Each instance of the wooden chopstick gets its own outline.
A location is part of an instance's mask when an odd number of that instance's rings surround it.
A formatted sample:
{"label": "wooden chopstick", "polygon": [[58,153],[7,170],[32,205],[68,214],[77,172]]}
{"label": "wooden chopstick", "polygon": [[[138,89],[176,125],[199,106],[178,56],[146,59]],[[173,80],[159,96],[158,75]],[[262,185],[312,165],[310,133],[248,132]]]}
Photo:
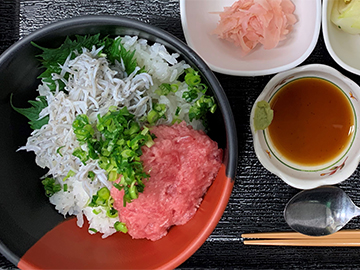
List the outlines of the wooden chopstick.
{"label": "wooden chopstick", "polygon": [[323,236],[317,237],[309,236],[296,232],[273,232],[249,233],[245,233],[240,236],[243,238],[272,239],[276,238],[277,239],[291,238],[292,239],[301,239],[308,238],[306,239],[321,238],[351,238],[356,237],[360,238],[360,230],[342,230],[340,231],[330,235]]}
{"label": "wooden chopstick", "polygon": [[360,246],[360,239],[325,239],[322,240],[318,239],[305,240],[293,239],[279,239],[275,240],[245,240],[242,242],[246,245],[259,245],[282,246],[331,246],[336,247],[345,246],[349,247],[351,246],[355,247],[356,246]]}
{"label": "wooden chopstick", "polygon": [[295,232],[280,232],[258,233],[245,233],[240,236],[243,238],[243,243],[246,245],[270,245],[293,246],[349,246],[360,246],[360,230],[343,230],[336,233],[330,235],[317,237],[308,236]]}

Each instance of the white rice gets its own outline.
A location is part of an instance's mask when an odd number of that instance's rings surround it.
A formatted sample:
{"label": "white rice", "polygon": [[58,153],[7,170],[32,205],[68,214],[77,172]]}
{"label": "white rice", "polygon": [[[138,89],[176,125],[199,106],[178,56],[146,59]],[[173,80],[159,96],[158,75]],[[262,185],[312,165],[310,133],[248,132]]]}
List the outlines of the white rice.
{"label": "white rice", "polygon": [[[131,74],[126,74],[123,63],[116,63],[116,67],[110,67],[105,57],[99,57],[98,53],[102,48],[93,47],[91,51],[85,49],[71,61],[69,56],[65,63],[61,65],[62,71],[58,74],[53,74],[53,79],[63,81],[68,94],[58,89],[53,93],[44,82],[37,88],[39,95],[46,97],[48,107],[42,110],[40,117],[49,116],[49,122],[40,129],[33,131],[27,141],[26,145],[18,149],[36,152],[36,163],[43,168],[48,168],[48,173],[43,177],[52,176],[62,187],[65,183],[69,189],[65,192],[61,190],[50,197],[50,201],[63,216],[76,215],[79,228],[84,225],[83,214],[89,222],[89,227],[103,234],[103,238],[115,233],[114,224],[119,218],[109,218],[101,207],[88,207],[92,196],[101,188],[106,186],[111,190],[112,184],[107,179],[106,172],[98,166],[97,161],[89,159],[85,166],[79,159],[72,155],[73,151],[80,146],[72,129],[72,124],[78,114],[87,114],[91,123],[95,121],[98,114],[103,115],[107,112],[110,106],[125,107],[139,119],[151,110],[153,102],[167,105],[166,119],[160,119],[157,124],[170,124],[177,107],[181,108],[178,118],[186,121],[196,129],[203,128],[200,121],[195,120],[190,123],[187,114],[191,106],[182,99],[183,92],[189,90],[185,82],[181,83],[177,92],[164,96],[158,96],[155,92],[162,83],[174,83],[183,72],[190,66],[183,61],[177,62],[178,54],[169,54],[163,45],[156,43],[150,46],[145,39],[139,39],[135,37],[126,36],[121,38],[123,46],[129,50],[136,50],[135,54],[139,67]],[[95,172],[95,179],[91,182],[88,177],[88,171]],[[147,73],[135,74],[139,69],[144,66]],[[63,181],[71,169],[76,174]],[[71,73],[67,81],[64,77],[66,71]],[[93,214],[94,209],[98,211],[103,210],[98,214]],[[61,155],[57,152],[59,148]],[[89,233],[96,233],[90,230]]]}

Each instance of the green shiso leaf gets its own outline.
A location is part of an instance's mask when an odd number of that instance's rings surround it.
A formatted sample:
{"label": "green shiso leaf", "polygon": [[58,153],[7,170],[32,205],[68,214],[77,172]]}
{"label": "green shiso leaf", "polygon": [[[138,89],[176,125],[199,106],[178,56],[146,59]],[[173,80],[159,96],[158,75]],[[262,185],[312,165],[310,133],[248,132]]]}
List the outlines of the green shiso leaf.
{"label": "green shiso leaf", "polygon": [[40,57],[42,63],[45,68],[51,69],[55,67],[57,71],[59,67],[59,63],[64,63],[66,59],[70,54],[72,55],[71,60],[76,57],[75,51],[82,52],[82,48],[86,48],[90,50],[94,46],[97,48],[105,45],[105,40],[100,38],[100,34],[91,36],[87,35],[88,36],[76,36],[76,40],[72,40],[68,37],[66,37],[65,41],[60,47],[56,48],[45,48],[40,46],[33,42],[31,44],[43,51],[38,57]]}
{"label": "green shiso leaf", "polygon": [[[105,39],[100,39],[100,34],[90,36],[92,35],[81,36],[77,35],[75,40],[71,40],[68,36],[60,47],[56,48],[46,48],[39,45],[33,42],[32,41],[32,45],[42,50],[42,53],[38,55],[42,64],[42,68],[46,69],[39,77],[46,83],[53,92],[56,88],[56,84],[51,75],[53,72],[58,74],[61,72],[61,68],[58,64],[64,64],[67,58],[71,53],[70,59],[74,59],[76,56],[75,52],[82,53],[82,48],[86,48],[90,50],[94,46],[97,48],[105,45]],[[63,82],[59,80],[56,81],[59,83],[59,89],[63,90],[65,86]],[[68,74],[66,74],[65,78],[67,78]]]}
{"label": "green shiso leaf", "polygon": [[[135,54],[135,50],[131,51],[126,50],[122,44],[121,43],[121,38],[114,39],[108,38],[107,38],[105,47],[103,51],[103,53],[105,53],[107,58],[110,62],[114,64],[116,59],[120,63],[122,58],[124,64],[126,73],[130,74],[135,70],[138,65],[136,60],[134,56]],[[141,73],[145,70],[141,69],[140,71]]]}
{"label": "green shiso leaf", "polygon": [[49,119],[49,117],[47,116],[40,119],[39,120],[39,115],[42,110],[48,106],[46,99],[44,96],[38,96],[35,100],[31,100],[27,101],[32,105],[32,107],[26,108],[17,108],[13,105],[12,100],[13,95],[11,93],[10,99],[10,103],[13,109],[26,117],[31,121],[27,122],[29,123],[31,128],[35,130],[35,129],[39,129],[44,125],[48,123]]}
{"label": "green shiso leaf", "polygon": [[[60,64],[64,64],[67,58],[70,54],[70,59],[74,59],[78,53],[82,53],[83,48],[91,50],[94,45],[97,48],[104,47],[99,54],[105,54],[110,63],[114,64],[116,60],[120,62],[122,58],[124,64],[126,73],[130,74],[135,70],[138,65],[134,56],[135,54],[135,50],[131,51],[126,50],[121,43],[121,38],[114,39],[109,37],[101,38],[99,33],[95,35],[88,35],[84,36],[76,35],[74,40],[67,37],[62,45],[57,48],[46,48],[32,42],[34,46],[42,50],[42,53],[38,55],[39,58],[45,71],[39,76],[49,87],[53,92],[56,88],[56,84],[52,77],[53,73],[59,74],[61,70]],[[56,80],[59,86],[59,90],[64,90],[65,84],[60,80]],[[138,71],[140,72],[145,72],[144,67]],[[68,73],[63,77],[68,78]]]}

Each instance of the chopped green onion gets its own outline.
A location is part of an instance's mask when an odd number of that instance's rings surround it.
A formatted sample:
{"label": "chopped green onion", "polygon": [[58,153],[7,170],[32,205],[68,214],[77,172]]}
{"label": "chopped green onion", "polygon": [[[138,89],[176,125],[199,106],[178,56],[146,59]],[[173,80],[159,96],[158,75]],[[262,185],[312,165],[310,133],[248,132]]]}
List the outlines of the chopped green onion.
{"label": "chopped green onion", "polygon": [[178,91],[179,85],[177,84],[173,84],[169,85],[171,86],[171,91],[175,93],[176,92]]}
{"label": "chopped green onion", "polygon": [[[205,94],[208,88],[207,84],[201,83],[201,77],[197,72],[192,69],[185,70],[186,74],[184,79],[188,87],[188,91],[183,92],[182,98],[186,100],[187,102],[191,103],[195,101],[195,104],[192,105],[189,111],[189,120],[191,121],[194,119],[202,119],[204,126],[207,126],[206,119],[206,112],[209,111],[212,113],[214,113],[216,109],[216,105],[213,97],[207,96]],[[198,97],[200,93],[200,98]]]}
{"label": "chopped green onion", "polygon": [[88,139],[92,138],[92,137],[94,134],[94,130],[90,124],[89,125],[89,120],[87,116],[83,114],[81,114],[76,117],[72,125],[73,129],[78,141],[83,142],[84,142]]}
{"label": "chopped green onion", "polygon": [[96,200],[97,202],[98,196],[97,195],[93,195],[89,204],[87,205],[90,207],[97,207],[98,206]]}
{"label": "chopped green onion", "polygon": [[189,91],[184,92],[182,96],[182,98],[186,100],[187,102],[191,102],[198,98],[198,93],[196,89],[192,88],[190,88]]}
{"label": "chopped green onion", "polygon": [[159,96],[163,95],[165,96],[169,94],[170,92],[174,92],[174,93],[178,91],[179,84],[174,84],[162,83],[156,91],[155,89],[155,93],[159,95]]}
{"label": "chopped green onion", "polygon": [[159,113],[154,110],[152,110],[148,113],[147,120],[149,123],[149,124],[153,125],[159,118],[160,120]]}
{"label": "chopped green onion", "polygon": [[105,200],[108,200],[110,196],[110,192],[108,188],[106,187],[104,187],[100,189],[97,193],[97,195],[101,198]]}
{"label": "chopped green onion", "polygon": [[89,158],[88,153],[80,148],[79,146],[78,148],[76,148],[73,152],[73,156],[78,157],[83,164],[86,165],[86,162]]}
{"label": "chopped green onion", "polygon": [[62,146],[58,148],[56,152],[62,157],[64,156],[60,153],[60,151],[61,149],[65,147],[66,146]]}
{"label": "chopped green onion", "polygon": [[120,184],[114,183],[113,182],[113,186],[119,190],[120,192],[123,188],[123,186],[118,185]]}
{"label": "chopped green onion", "polygon": [[69,185],[65,184],[63,186],[63,191],[66,192],[67,192],[68,188],[68,186]]}
{"label": "chopped green onion", "polygon": [[148,148],[151,148],[155,143],[152,139],[152,138],[148,140],[147,140],[145,144]]}
{"label": "chopped green onion", "polygon": [[108,175],[108,180],[112,182],[117,180],[118,178],[117,170],[112,170]]}
{"label": "chopped green onion", "polygon": [[93,171],[89,171],[88,174],[88,178],[92,179],[90,180],[93,181],[95,177],[95,173]]}
{"label": "chopped green onion", "polygon": [[131,199],[137,199],[138,197],[138,191],[135,185],[135,180],[131,185],[129,189],[129,192]]}
{"label": "chopped green onion", "polygon": [[66,176],[63,180],[64,181],[65,181],[70,177],[74,176],[76,173],[74,171],[70,170],[69,171]]}
{"label": "chopped green onion", "polygon": [[130,135],[140,132],[138,131],[140,131],[140,127],[138,123],[134,122],[131,122],[130,128],[128,132],[126,133]]}
{"label": "chopped green onion", "polygon": [[44,184],[45,194],[48,198],[49,197],[53,196],[56,192],[59,192],[62,188],[60,184],[56,184],[55,181],[55,179],[51,178],[46,178],[43,180],[42,181],[43,186]]}
{"label": "chopped green onion", "polygon": [[97,195],[96,197],[95,204],[98,206],[106,206],[107,204],[107,200],[106,200],[103,198]]}
{"label": "chopped green onion", "polygon": [[[114,200],[110,195],[110,190],[106,187],[102,187],[104,188],[99,189],[96,194],[92,196],[91,202],[87,205],[90,207],[100,207],[104,208],[108,217],[113,218],[118,216],[118,211],[114,208],[113,207]],[[97,214],[101,213],[101,209],[93,209],[93,213],[97,215]]]}
{"label": "chopped green onion", "polygon": [[197,85],[197,90],[202,93],[205,94],[208,88],[205,84],[201,83]]}
{"label": "chopped green onion", "polygon": [[95,233],[99,232],[97,230],[93,228],[89,228],[89,231],[91,231]]}
{"label": "chopped green onion", "polygon": [[121,152],[121,156],[125,158],[130,158],[134,156],[135,155],[134,151],[133,151],[130,149],[126,149]]}
{"label": "chopped green onion", "polygon": [[171,91],[171,87],[170,84],[164,83],[163,84],[162,83],[156,91],[155,89],[155,93],[159,95],[159,96],[164,95],[164,96],[168,95]]}
{"label": "chopped green onion", "polygon": [[175,124],[176,123],[181,123],[182,121],[183,120],[179,119],[174,118],[171,123],[171,125]]}
{"label": "chopped green onion", "polygon": [[142,132],[141,130],[141,135],[145,135],[144,136],[148,134],[149,132],[149,128],[145,126],[144,125]]}
{"label": "chopped green onion", "polygon": [[178,107],[176,109],[175,116],[179,116],[181,109],[182,108]]}
{"label": "chopped green onion", "polygon": [[162,118],[166,119],[165,112],[166,114],[167,109],[166,104],[153,103],[153,109],[148,113],[147,120],[151,126],[152,125],[156,123],[155,122],[159,119]]}
{"label": "chopped green onion", "polygon": [[[72,154],[76,156],[85,164],[88,159],[97,159],[100,168],[106,170],[107,174],[108,180],[114,182],[117,180],[119,175],[122,175],[125,182],[119,185],[128,188],[134,182],[132,189],[137,189],[137,192],[142,192],[143,188],[142,179],[150,176],[144,172],[142,162],[139,160],[142,153],[141,147],[145,145],[150,148],[154,143],[152,135],[146,126],[142,131],[139,125],[134,119],[135,116],[128,111],[126,107],[119,110],[113,105],[105,115],[97,115],[96,129],[89,121],[87,115],[79,115],[73,123],[73,128],[78,140],[81,144],[87,144],[88,151],[78,148]],[[153,109],[155,115],[154,122],[160,117],[165,117],[166,108],[166,104],[154,104]],[[89,205],[93,207],[97,205],[105,206],[107,201],[100,196],[94,195]],[[94,137],[95,131],[100,133],[100,139],[96,139],[98,135]],[[95,175],[89,172],[88,176],[93,179]]]}
{"label": "chopped green onion", "polygon": [[165,104],[155,103],[154,102],[153,109],[156,111],[161,115],[159,116],[163,116],[165,114],[166,110],[166,106]]}
{"label": "chopped green onion", "polygon": [[114,199],[110,196],[108,200],[107,201],[107,205],[110,209],[111,208],[113,207]]}
{"label": "chopped green onion", "polygon": [[186,70],[186,74],[184,79],[187,85],[192,86],[194,86],[200,83],[201,81],[201,79],[197,72],[190,68]]}
{"label": "chopped green onion", "polygon": [[217,106],[216,105],[213,97],[211,96],[203,95],[190,107],[189,114],[189,120],[191,121],[194,119],[199,119],[205,117],[205,116],[208,110],[209,111],[212,113],[214,113],[216,109]]}
{"label": "chopped green onion", "polygon": [[109,208],[106,213],[106,215],[110,218],[114,218],[118,216],[118,212],[117,210],[113,208]]}
{"label": "chopped green onion", "polygon": [[128,231],[127,227],[126,227],[125,223],[124,223],[117,221],[116,223],[115,221],[114,227],[116,231],[120,231],[124,233],[127,233]]}

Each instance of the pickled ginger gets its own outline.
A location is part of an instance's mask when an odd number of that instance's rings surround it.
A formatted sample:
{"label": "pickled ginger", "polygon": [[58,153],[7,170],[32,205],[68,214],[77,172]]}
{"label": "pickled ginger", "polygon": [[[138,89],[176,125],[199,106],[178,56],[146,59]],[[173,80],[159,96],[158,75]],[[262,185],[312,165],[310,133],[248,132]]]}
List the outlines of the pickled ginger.
{"label": "pickled ginger", "polygon": [[295,14],[294,16],[295,6],[291,0],[239,0],[229,7],[225,7],[223,12],[219,13],[220,17],[219,23],[213,33],[217,35],[221,39],[227,40],[234,43],[237,46],[241,47],[244,56],[247,54],[259,44],[263,45],[264,49],[268,50],[277,47],[280,41],[285,39],[288,34],[292,31],[294,25],[297,21]]}

